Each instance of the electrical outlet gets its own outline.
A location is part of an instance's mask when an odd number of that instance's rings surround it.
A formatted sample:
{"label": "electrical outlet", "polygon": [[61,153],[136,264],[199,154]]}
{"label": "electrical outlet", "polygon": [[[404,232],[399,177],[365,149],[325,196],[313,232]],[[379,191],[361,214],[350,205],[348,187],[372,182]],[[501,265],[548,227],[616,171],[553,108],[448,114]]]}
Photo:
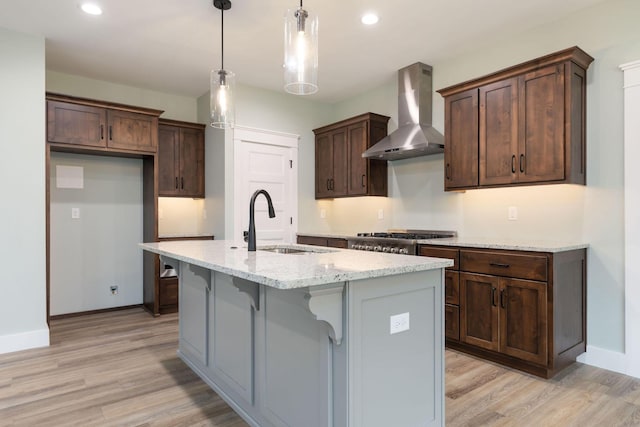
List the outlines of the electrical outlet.
{"label": "electrical outlet", "polygon": [[390,316],[390,334],[395,334],[401,332],[406,331],[410,329],[410,312],[406,312],[396,315]]}
{"label": "electrical outlet", "polygon": [[384,219],[384,213],[383,209],[379,209],[378,212],[378,220],[380,220]]}
{"label": "electrical outlet", "polygon": [[72,208],[71,209],[71,218],[74,219],[79,219],[80,217],[80,209],[76,207]]}
{"label": "electrical outlet", "polygon": [[320,217],[321,219],[325,219],[326,217],[326,209],[321,209],[320,212]]}
{"label": "electrical outlet", "polygon": [[112,295],[117,295],[118,293],[118,286],[116,285],[112,285],[114,286],[110,286],[110,290]]}
{"label": "electrical outlet", "polygon": [[207,219],[207,210],[205,209],[203,209],[202,214],[203,219]]}
{"label": "electrical outlet", "polygon": [[517,220],[518,218],[518,208],[514,206],[512,206],[508,208],[508,220]]}

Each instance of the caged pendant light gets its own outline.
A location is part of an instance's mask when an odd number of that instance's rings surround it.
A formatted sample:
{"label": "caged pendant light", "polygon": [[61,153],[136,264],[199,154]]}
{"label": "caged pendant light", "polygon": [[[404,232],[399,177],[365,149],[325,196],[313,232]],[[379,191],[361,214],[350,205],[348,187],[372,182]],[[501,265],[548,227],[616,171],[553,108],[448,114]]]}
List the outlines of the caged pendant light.
{"label": "caged pendant light", "polygon": [[308,11],[303,9],[302,0],[300,0],[300,7],[294,10],[289,9],[285,16],[284,65],[284,87],[286,92],[298,95],[306,95],[316,93],[318,89],[317,79],[318,69],[318,15],[311,15]]}
{"label": "caged pendant light", "polygon": [[235,80],[235,73],[224,69],[224,11],[231,8],[231,0],[213,0],[213,5],[221,11],[221,69],[211,71],[210,90],[210,107],[211,127],[223,129],[234,127],[235,122],[235,106],[234,102]]}

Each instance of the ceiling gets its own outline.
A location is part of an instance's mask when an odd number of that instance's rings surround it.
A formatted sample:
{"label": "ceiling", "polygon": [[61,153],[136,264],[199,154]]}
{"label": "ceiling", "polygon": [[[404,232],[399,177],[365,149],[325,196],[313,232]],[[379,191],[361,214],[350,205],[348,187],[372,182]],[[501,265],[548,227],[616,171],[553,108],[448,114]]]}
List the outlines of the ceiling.
{"label": "ceiling", "polygon": [[[102,16],[89,16],[79,9],[80,0],[1,0],[0,5],[0,27],[21,32],[42,35],[46,38],[46,67],[51,70],[196,98],[208,91],[210,70],[220,68],[220,11],[214,8],[211,0],[93,0],[105,10]],[[511,35],[552,21],[604,0],[546,0],[524,1],[502,0],[332,0],[305,0],[304,8],[319,15],[319,91],[308,98],[333,103],[380,85],[396,74],[397,69],[418,61],[430,64],[440,62]],[[225,68],[236,73],[238,83],[282,92],[283,18],[286,8],[297,8],[298,0],[232,0],[232,8],[224,13]],[[363,10],[375,10],[380,16],[380,22],[372,27],[359,23]]]}

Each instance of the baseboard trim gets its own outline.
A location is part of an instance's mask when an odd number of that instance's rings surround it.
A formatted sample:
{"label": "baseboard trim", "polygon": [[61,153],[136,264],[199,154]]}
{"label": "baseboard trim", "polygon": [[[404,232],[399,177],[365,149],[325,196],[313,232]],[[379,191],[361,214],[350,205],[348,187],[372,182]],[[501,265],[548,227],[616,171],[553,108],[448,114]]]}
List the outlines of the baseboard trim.
{"label": "baseboard trim", "polygon": [[61,315],[54,315],[50,316],[50,320],[56,320],[75,317],[83,316],[87,315],[103,313],[115,311],[126,310],[134,308],[141,308],[143,304],[134,304],[136,305],[121,306],[102,309],[92,310],[80,312],[60,314]]}
{"label": "baseboard trim", "polygon": [[587,351],[579,356],[576,361],[589,365],[597,367],[619,373],[634,376],[628,371],[627,355],[624,353],[617,352],[589,345],[587,345]]}
{"label": "baseboard trim", "polygon": [[0,354],[8,353],[35,348],[44,347],[48,347],[50,342],[49,339],[49,329],[47,328],[42,329],[15,334],[0,336]]}

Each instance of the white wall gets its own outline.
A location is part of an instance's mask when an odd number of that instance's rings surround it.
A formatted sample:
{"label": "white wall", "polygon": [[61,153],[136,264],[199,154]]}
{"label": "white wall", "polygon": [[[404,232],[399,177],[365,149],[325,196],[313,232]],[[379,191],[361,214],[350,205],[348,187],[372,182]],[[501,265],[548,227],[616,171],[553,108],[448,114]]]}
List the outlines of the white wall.
{"label": "white wall", "polygon": [[[143,201],[142,160],[138,159],[61,153],[51,153],[50,170],[50,315],[57,315],[123,306],[142,304],[143,260],[138,244],[143,241]],[[57,166],[82,168],[83,173],[82,188],[58,188]],[[72,208],[79,208],[79,218],[73,219],[71,213]],[[114,296],[110,290],[110,286],[118,286],[118,293]]]}
{"label": "white wall", "polygon": [[45,43],[43,37],[20,34],[0,28],[0,117],[0,181],[4,183],[2,193],[2,209],[0,213],[0,257],[3,265],[0,286],[0,353],[48,345],[49,337],[46,318],[45,213],[45,102],[44,98],[45,76]]}
{"label": "white wall", "polygon": [[[315,203],[314,182],[315,141],[312,129],[331,123],[331,106],[311,101],[307,98],[245,86],[239,85],[236,88],[236,123],[241,126],[282,132],[299,135],[298,162],[299,179],[298,184],[298,210],[300,229],[312,223],[312,228],[305,228],[309,231],[324,232],[331,230],[327,220],[319,220],[319,209]],[[216,237],[225,235],[232,236],[234,215],[233,208],[233,147],[232,132],[225,132],[209,128],[206,135],[206,195],[207,225],[205,229],[215,233]],[[200,120],[204,120],[208,117],[209,97],[207,93],[198,100]],[[311,218],[318,218],[314,223]]]}
{"label": "white wall", "polygon": [[[538,186],[498,189],[472,190],[465,193],[444,193],[443,188],[443,157],[439,155],[391,162],[389,170],[392,226],[403,227],[455,229],[466,236],[477,236],[551,239],[563,241],[583,241],[591,244],[588,255],[588,346],[587,363],[615,366],[615,358],[624,351],[624,256],[623,195],[622,74],[617,65],[640,58],[640,34],[637,30],[637,23],[640,18],[640,2],[633,0],[611,0],[531,31],[513,35],[498,43],[470,45],[467,55],[435,62],[416,53],[416,60],[434,66],[434,88],[438,89],[489,73],[552,52],[577,45],[595,58],[587,77],[587,186]],[[392,116],[390,131],[397,126],[396,76],[390,76],[386,86],[337,105],[335,120],[368,111]],[[373,212],[351,211],[343,206],[352,201],[334,200],[332,209],[341,211],[340,220],[330,225],[336,230],[362,231],[345,225],[356,223],[356,217],[373,216]],[[444,122],[443,99],[436,93],[434,97],[434,126],[442,132]],[[507,221],[508,206],[518,206],[519,220]]]}
{"label": "white wall", "polygon": [[170,119],[194,122],[197,118],[197,103],[195,98],[166,93],[104,81],[58,72],[51,70],[46,71],[46,90],[50,92],[94,99],[160,110],[164,111],[161,117]]}

